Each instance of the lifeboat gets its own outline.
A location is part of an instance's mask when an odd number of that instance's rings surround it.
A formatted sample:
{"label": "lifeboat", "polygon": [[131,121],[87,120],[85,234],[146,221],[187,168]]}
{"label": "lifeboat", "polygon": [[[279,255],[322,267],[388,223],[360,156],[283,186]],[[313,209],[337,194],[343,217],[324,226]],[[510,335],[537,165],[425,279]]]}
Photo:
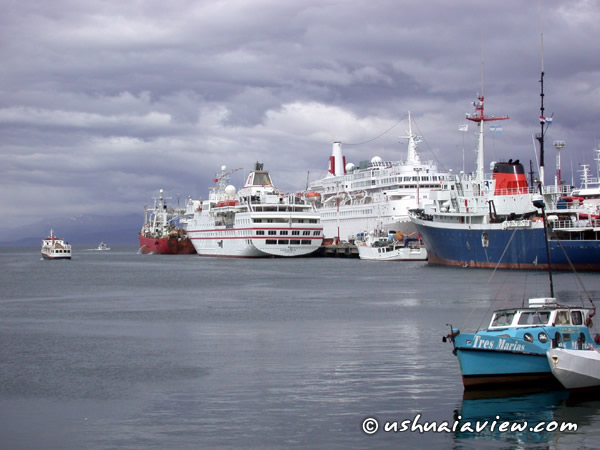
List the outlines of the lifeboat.
{"label": "lifeboat", "polygon": [[321,194],[316,192],[308,192],[306,195],[306,197],[309,201],[314,202],[320,202],[321,198]]}

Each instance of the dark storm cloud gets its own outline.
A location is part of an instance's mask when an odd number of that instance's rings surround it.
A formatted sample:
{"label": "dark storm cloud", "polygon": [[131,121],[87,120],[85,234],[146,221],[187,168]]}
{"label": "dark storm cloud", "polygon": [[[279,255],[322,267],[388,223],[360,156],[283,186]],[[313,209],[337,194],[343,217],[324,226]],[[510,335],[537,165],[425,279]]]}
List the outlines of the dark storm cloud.
{"label": "dark storm cloud", "polygon": [[[114,1],[3,1],[0,22],[0,90],[0,178],[7,224],[27,222],[52,213],[69,214],[104,211],[116,213],[140,210],[159,188],[184,195],[205,196],[213,174],[221,165],[250,167],[255,160],[263,160],[281,189],[303,189],[309,170],[311,179],[324,174],[332,140],[338,139],[348,144],[368,141],[412,113],[426,141],[421,147],[424,159],[436,159],[444,168],[460,169],[462,136],[457,130],[481,86],[481,67],[484,60],[486,109],[492,115],[510,114],[502,135],[488,139],[488,158],[534,159],[530,134],[539,131],[540,33],[544,30],[547,112],[556,114],[548,139],[564,139],[573,165],[592,162],[600,100],[599,64],[595,56],[600,8],[592,1],[487,2],[469,1],[235,1],[118,2]],[[407,126],[403,123],[369,145],[343,147],[348,159],[355,162],[378,154],[387,159],[402,159],[406,144],[397,142]],[[467,169],[473,170],[474,137],[471,131],[465,138]]]}

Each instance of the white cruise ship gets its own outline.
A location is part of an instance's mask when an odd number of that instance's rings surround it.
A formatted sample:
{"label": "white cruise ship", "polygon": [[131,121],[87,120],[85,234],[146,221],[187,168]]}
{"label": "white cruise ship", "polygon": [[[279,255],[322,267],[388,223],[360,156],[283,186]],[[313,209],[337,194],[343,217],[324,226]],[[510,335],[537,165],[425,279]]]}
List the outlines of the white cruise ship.
{"label": "white cruise ship", "polygon": [[209,199],[202,202],[190,200],[185,214],[194,214],[187,222],[187,233],[199,255],[206,256],[241,257],[267,257],[276,256],[287,257],[307,255],[315,251],[321,246],[323,238],[323,230],[318,213],[311,202],[302,195],[283,194],[274,187],[268,171],[263,170],[263,164],[257,163],[255,169],[249,174],[244,187],[237,192],[234,186],[229,185],[225,165],[215,180],[217,184],[209,194]]}
{"label": "white cruise ship", "polygon": [[41,254],[44,259],[71,259],[71,245],[67,243],[62,239],[57,238],[53,235],[53,231],[51,228],[50,234],[47,238],[42,240]]}
{"label": "white cruise ship", "polygon": [[351,163],[346,164],[341,142],[334,142],[327,177],[310,183],[307,196],[313,199],[319,211],[325,239],[337,241],[352,241],[356,239],[357,234],[369,230],[379,230],[383,232],[398,231],[408,234],[415,231],[408,216],[408,210],[428,203],[431,189],[439,188],[443,181],[449,179],[449,173],[439,171],[432,161],[423,163],[416,149],[422,138],[413,133],[409,111],[408,117],[409,125],[407,133],[402,139],[408,139],[408,153],[405,161],[385,161],[376,155],[368,162],[363,162],[357,167]]}

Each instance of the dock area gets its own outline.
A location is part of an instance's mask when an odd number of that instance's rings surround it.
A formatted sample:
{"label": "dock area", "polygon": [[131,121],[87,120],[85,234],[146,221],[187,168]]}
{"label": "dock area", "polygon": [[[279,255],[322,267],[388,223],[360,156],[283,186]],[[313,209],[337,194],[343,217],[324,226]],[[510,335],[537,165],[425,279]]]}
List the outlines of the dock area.
{"label": "dock area", "polygon": [[344,243],[346,244],[330,244],[322,245],[316,253],[316,256],[329,257],[337,257],[358,258],[359,256],[357,246],[353,244]]}

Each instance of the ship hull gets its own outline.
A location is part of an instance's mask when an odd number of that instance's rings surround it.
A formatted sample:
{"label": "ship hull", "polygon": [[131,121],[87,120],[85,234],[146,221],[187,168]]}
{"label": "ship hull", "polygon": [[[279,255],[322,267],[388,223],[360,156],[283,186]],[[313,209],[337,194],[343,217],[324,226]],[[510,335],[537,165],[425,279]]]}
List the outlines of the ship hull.
{"label": "ship hull", "polygon": [[48,260],[70,260],[71,258],[71,256],[58,256],[50,255],[43,253],[42,254],[43,259]]}
{"label": "ship hull", "polygon": [[199,256],[206,256],[248,258],[275,257],[291,257],[306,256],[318,250],[322,241],[322,237],[309,239],[309,243],[303,245],[299,239],[298,244],[292,244],[292,240],[286,239],[289,244],[280,244],[281,239],[277,240],[277,244],[270,244],[267,239],[254,237],[249,239],[248,234],[254,234],[257,230],[247,229],[213,229],[205,230],[187,231]]}
{"label": "ship hull", "polygon": [[[531,343],[526,341],[521,337],[510,336],[509,330],[496,332],[460,333],[454,339],[455,353],[459,362],[465,389],[502,387],[508,385],[524,386],[543,382],[560,388],[558,381],[554,378],[545,353],[550,346],[549,341],[543,344],[538,339]],[[541,328],[527,328],[529,333],[537,336]]]}
{"label": "ship hull", "polygon": [[[427,249],[429,264],[451,266],[487,268],[540,270],[549,268],[543,226],[519,229],[502,229],[501,224],[485,225],[472,225],[467,228],[446,224],[438,225],[429,221],[413,218],[416,227]],[[549,240],[550,258],[552,269],[559,270],[600,271],[600,240]]]}
{"label": "ship hull", "polygon": [[189,239],[180,239],[176,237],[166,238],[155,238],[139,235],[140,252],[146,254],[192,254],[196,253],[195,249],[192,243]]}
{"label": "ship hull", "polygon": [[[403,205],[402,208],[394,206],[394,202],[389,202],[380,204],[376,203],[367,205],[349,206],[340,206],[339,209],[334,207],[322,207],[318,210],[321,216],[321,221],[325,238],[344,240],[350,241],[355,240],[358,234],[369,230],[380,229],[387,232],[392,230],[395,232],[401,232],[406,235],[410,235],[416,231],[415,225],[411,222],[407,212],[409,207],[416,207],[416,200],[415,204]],[[406,214],[399,216],[396,210],[401,211],[406,211]]]}

